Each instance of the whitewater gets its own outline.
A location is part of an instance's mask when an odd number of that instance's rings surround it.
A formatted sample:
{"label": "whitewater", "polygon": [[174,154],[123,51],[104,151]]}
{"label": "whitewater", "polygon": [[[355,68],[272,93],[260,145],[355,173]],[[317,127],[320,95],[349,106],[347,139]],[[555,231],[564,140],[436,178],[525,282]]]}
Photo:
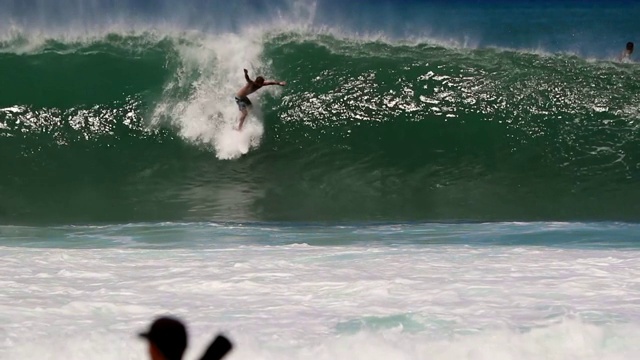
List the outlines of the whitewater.
{"label": "whitewater", "polygon": [[348,359],[496,359],[632,359],[637,353],[640,334],[638,304],[637,226],[618,224],[503,224],[338,226],[334,227],[212,224],[160,224],[96,227],[64,227],[52,229],[1,228],[3,303],[0,309],[4,322],[1,358],[145,359],[145,347],[135,334],[146,326],[152,315],[170,313],[188,322],[192,341],[186,358],[196,358],[216,333],[223,332],[237,344],[231,359]]}
{"label": "whitewater", "polygon": [[[67,0],[57,2],[8,0],[0,3],[0,359],[147,359],[147,344],[136,336],[158,315],[175,315],[186,322],[190,341],[185,359],[197,359],[217,333],[224,333],[236,346],[227,359],[635,359],[640,349],[640,294],[638,248],[640,212],[640,143],[639,139],[640,70],[635,61],[616,60],[626,41],[637,41],[638,3],[629,1],[448,1],[232,1]],[[243,133],[232,130],[239,114],[232,96],[244,83],[243,70],[287,83],[287,87],[268,87],[250,96],[255,107]]]}

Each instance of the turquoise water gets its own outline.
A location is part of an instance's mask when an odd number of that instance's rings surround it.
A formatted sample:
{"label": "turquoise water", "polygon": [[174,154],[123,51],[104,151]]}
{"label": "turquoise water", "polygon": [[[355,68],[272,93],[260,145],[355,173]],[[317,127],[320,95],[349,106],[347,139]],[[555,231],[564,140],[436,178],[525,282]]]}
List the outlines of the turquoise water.
{"label": "turquoise water", "polygon": [[28,226],[0,226],[0,246],[13,246],[30,248],[91,249],[123,248],[128,249],[180,249],[235,248],[240,244],[244,246],[288,246],[303,243],[312,246],[354,246],[371,244],[394,247],[411,246],[467,246],[476,247],[507,246],[546,247],[562,249],[636,249],[640,244],[638,240],[638,225],[621,223],[496,223],[364,224],[327,225],[317,224],[267,222],[267,223],[144,223],[121,225],[32,227]]}

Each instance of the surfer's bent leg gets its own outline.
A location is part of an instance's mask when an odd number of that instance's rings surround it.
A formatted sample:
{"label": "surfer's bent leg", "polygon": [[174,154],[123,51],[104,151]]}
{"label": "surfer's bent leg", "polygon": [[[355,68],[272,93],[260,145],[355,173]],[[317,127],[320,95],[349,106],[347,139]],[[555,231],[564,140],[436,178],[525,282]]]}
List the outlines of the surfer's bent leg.
{"label": "surfer's bent leg", "polygon": [[250,101],[246,96],[242,97],[235,96],[235,100],[241,114],[239,121],[238,130],[241,130],[244,122],[248,114],[249,107],[252,105]]}

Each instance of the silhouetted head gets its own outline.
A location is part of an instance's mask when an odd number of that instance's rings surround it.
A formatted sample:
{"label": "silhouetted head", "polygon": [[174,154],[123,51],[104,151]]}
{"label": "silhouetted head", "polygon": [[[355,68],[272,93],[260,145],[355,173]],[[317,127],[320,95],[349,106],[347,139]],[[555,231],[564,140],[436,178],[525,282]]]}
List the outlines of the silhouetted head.
{"label": "silhouetted head", "polygon": [[262,86],[265,80],[262,76],[258,76],[257,78],[256,76],[255,82],[257,85]]}
{"label": "silhouetted head", "polygon": [[147,332],[138,334],[149,341],[151,359],[155,360],[157,359],[170,360],[181,360],[187,346],[187,335],[185,326],[177,319],[169,317],[160,317],[154,321],[151,327]]}
{"label": "silhouetted head", "polygon": [[634,47],[634,43],[632,42],[628,42],[626,45],[626,49],[629,53],[633,52]]}

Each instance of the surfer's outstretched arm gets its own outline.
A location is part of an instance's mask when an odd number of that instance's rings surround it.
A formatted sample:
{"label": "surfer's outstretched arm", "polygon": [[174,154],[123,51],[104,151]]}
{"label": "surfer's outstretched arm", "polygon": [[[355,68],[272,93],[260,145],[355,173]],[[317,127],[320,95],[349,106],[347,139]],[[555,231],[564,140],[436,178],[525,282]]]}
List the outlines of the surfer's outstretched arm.
{"label": "surfer's outstretched arm", "polygon": [[253,82],[248,75],[248,70],[246,69],[244,69],[244,75],[247,82],[251,83]]}
{"label": "surfer's outstretched arm", "polygon": [[263,84],[263,86],[270,85],[276,85],[285,86],[286,84],[286,82],[282,81],[265,81]]}

